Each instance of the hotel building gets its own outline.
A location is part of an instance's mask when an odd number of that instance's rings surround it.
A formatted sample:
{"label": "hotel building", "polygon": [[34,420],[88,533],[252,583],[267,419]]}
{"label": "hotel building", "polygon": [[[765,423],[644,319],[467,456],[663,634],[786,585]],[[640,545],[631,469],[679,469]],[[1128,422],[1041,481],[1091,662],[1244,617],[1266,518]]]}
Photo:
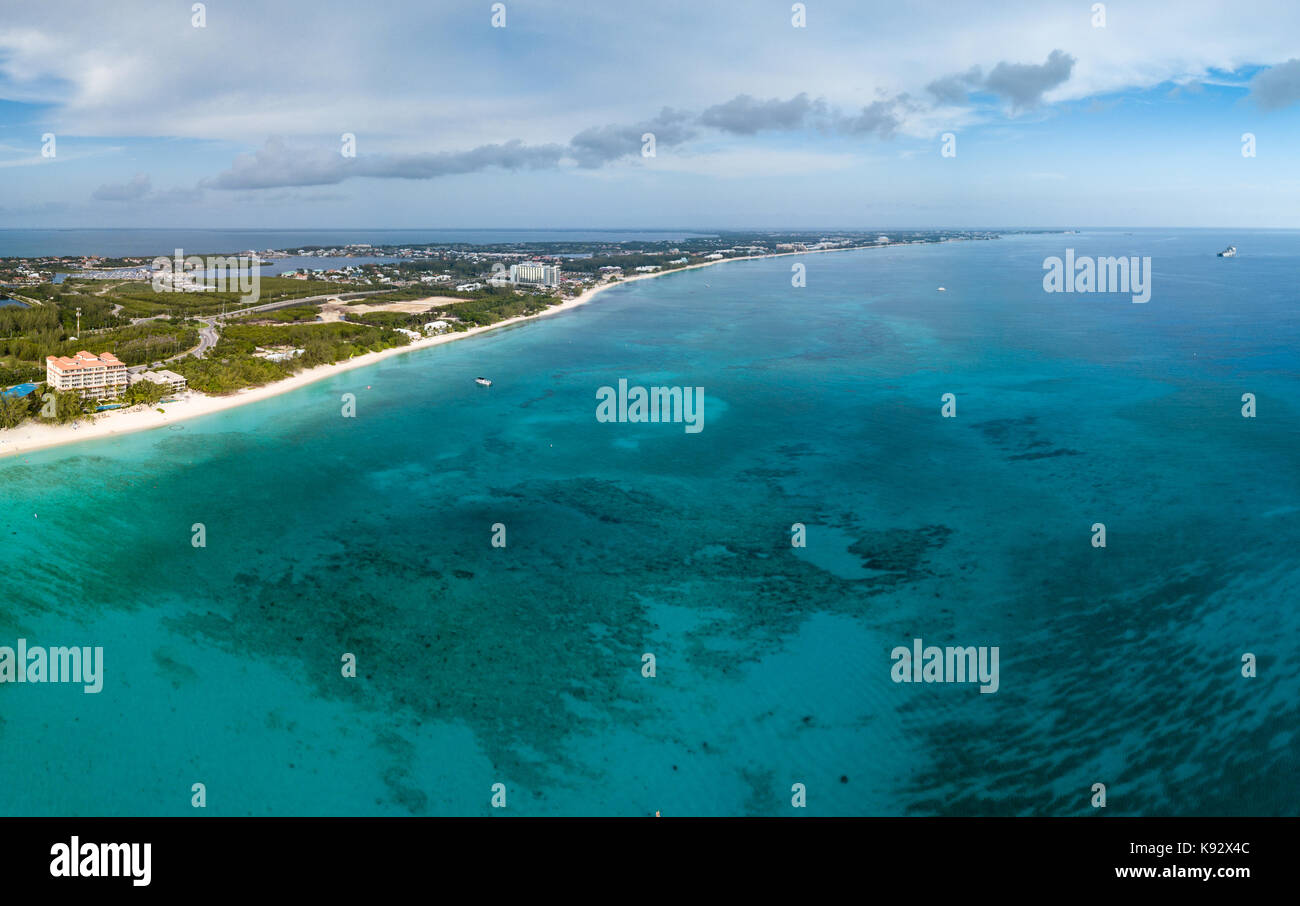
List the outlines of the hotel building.
{"label": "hotel building", "polygon": [[103,353],[98,356],[84,350],[71,357],[47,356],[46,385],[56,391],[78,391],[83,398],[97,399],[116,398],[124,392],[129,383],[127,367],[111,353]]}
{"label": "hotel building", "polygon": [[555,286],[559,285],[561,277],[559,266],[547,265],[540,262],[525,262],[518,264],[512,265],[510,269],[510,281],[515,284],[529,284],[547,286]]}

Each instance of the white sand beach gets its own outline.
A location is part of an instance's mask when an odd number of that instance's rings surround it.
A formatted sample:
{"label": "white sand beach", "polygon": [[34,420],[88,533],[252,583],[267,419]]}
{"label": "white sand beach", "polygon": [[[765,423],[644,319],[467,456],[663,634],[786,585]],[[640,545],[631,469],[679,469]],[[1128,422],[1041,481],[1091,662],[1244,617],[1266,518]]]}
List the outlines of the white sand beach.
{"label": "white sand beach", "polygon": [[72,424],[53,425],[31,420],[15,428],[0,430],[0,459],[47,448],[152,429],[277,396],[342,372],[367,366],[390,357],[463,339],[523,321],[549,316],[584,305],[605,289],[638,281],[735,261],[858,250],[854,249],[823,249],[730,258],[692,264],[685,267],[633,276],[591,287],[578,296],[535,314],[508,319],[486,326],[416,340],[408,345],[365,354],[338,363],[313,367],[281,381],[224,395],[209,395],[190,390],[175,402],[154,407],[136,406],[129,409],[110,410]]}

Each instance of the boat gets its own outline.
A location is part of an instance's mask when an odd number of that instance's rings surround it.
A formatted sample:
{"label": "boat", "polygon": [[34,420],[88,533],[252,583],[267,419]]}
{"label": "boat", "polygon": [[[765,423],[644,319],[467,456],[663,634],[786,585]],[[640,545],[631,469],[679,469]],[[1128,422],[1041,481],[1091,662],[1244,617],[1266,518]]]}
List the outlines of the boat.
{"label": "boat", "polygon": [[475,377],[475,383],[486,387],[490,387],[493,381],[483,377]]}
{"label": "boat", "polygon": [[1235,257],[1237,253],[1237,250],[1235,246],[1230,246],[1216,255],[1219,257]]}

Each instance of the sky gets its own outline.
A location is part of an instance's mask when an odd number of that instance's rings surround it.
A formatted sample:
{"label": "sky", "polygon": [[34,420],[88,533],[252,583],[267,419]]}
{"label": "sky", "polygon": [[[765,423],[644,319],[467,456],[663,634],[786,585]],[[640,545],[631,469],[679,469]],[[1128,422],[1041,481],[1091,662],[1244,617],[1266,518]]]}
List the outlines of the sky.
{"label": "sky", "polygon": [[639,2],[380,0],[367,4],[321,0],[113,0],[0,0],[0,228],[646,228],[679,229],[1082,226],[1300,227],[1300,3],[1287,2],[1037,2],[708,0]]}

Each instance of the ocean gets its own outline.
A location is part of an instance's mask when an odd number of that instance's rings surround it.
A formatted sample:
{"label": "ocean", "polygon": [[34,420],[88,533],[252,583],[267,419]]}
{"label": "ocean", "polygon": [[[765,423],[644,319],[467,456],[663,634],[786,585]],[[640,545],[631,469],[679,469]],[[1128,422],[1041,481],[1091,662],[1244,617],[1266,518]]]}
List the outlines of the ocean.
{"label": "ocean", "polygon": [[[1294,290],[1300,232],[1139,230],[1040,235],[739,262],[616,287],[567,312],[350,371],[274,399],[153,431],[0,460],[0,554],[4,563],[0,645],[103,646],[103,691],[62,684],[0,684],[0,813],[8,815],[193,815],[193,784],[205,784],[207,815],[489,815],[496,783],[511,815],[1274,815],[1300,812],[1300,608],[1300,315]],[[1070,248],[1079,256],[1150,256],[1152,298],[1043,292],[1043,261]],[[925,645],[999,648],[999,688],[987,695],[972,683],[895,683],[891,652],[920,638]],[[618,384],[703,388],[704,428],[597,421],[596,391]],[[806,287],[792,287],[792,263],[806,265]],[[791,546],[794,524],[806,526],[806,548]],[[1243,418],[1243,394],[1254,394],[1256,417]]]}
{"label": "ocean", "polygon": [[491,229],[406,229],[384,230],[350,229],[90,229],[71,228],[65,229],[0,229],[0,257],[71,256],[94,255],[112,257],[172,255],[177,247],[189,254],[226,254],[249,250],[259,251],[315,246],[329,247],[360,243],[380,245],[464,243],[478,245],[523,242],[669,241],[714,234],[679,231],[633,230],[513,230]]}

